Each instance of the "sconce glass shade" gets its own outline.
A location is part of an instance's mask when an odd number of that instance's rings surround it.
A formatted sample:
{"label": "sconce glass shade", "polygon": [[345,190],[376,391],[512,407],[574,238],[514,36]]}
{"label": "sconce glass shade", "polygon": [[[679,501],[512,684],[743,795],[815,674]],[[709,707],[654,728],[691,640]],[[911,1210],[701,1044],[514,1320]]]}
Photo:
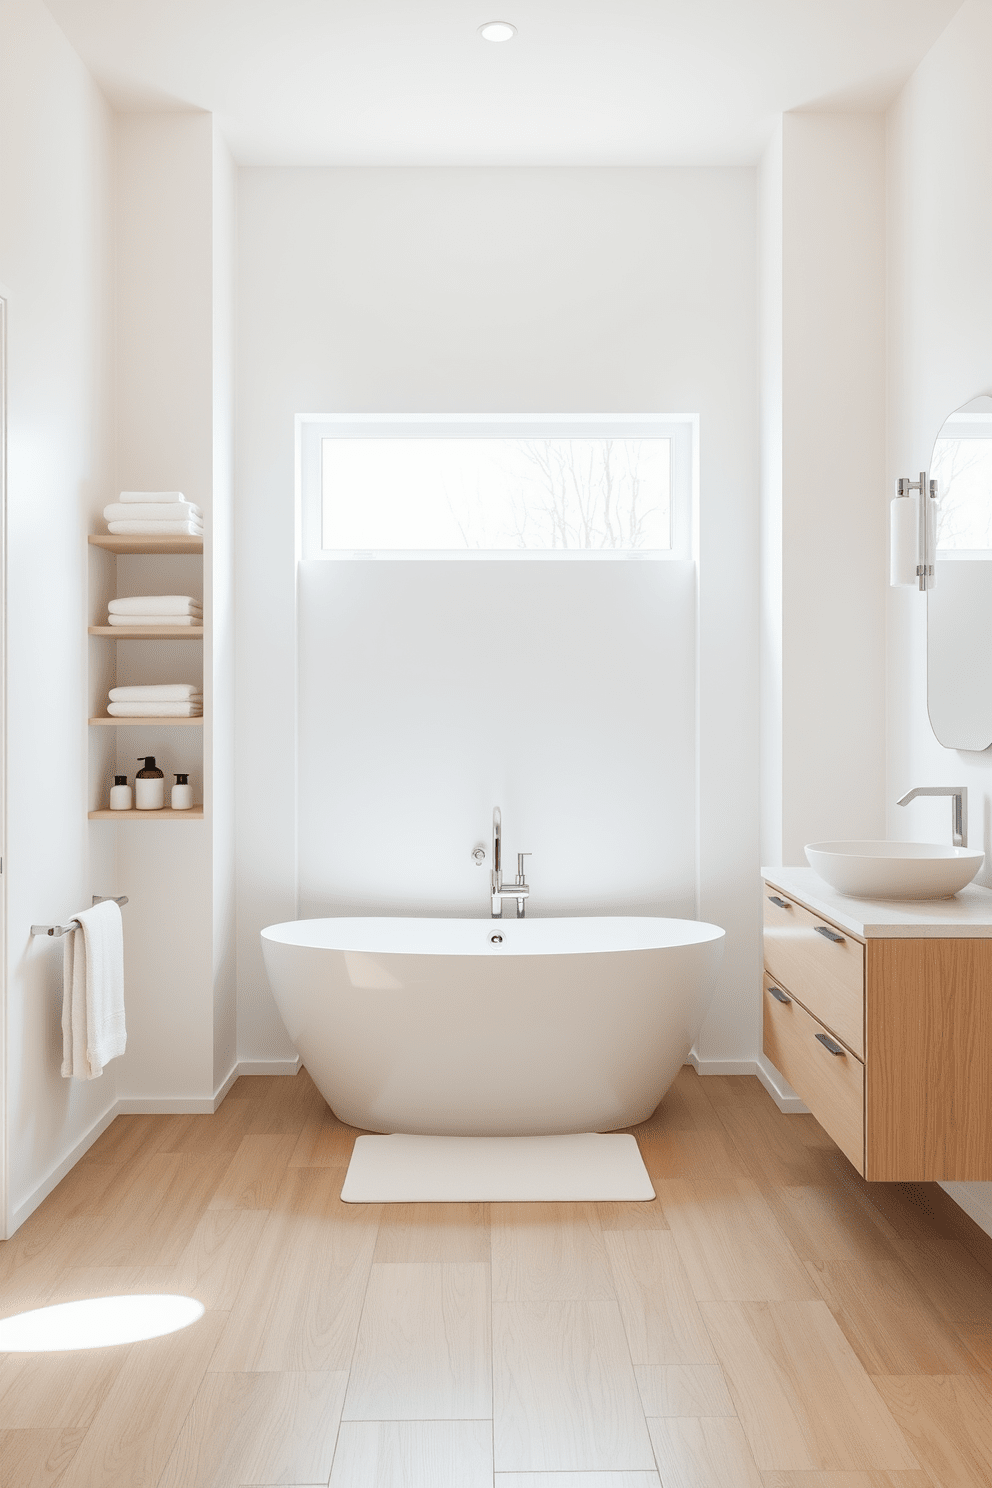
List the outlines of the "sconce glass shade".
{"label": "sconce glass shade", "polygon": [[890,584],[894,587],[918,587],[917,566],[919,562],[919,497],[915,492],[907,496],[893,498],[890,507]]}

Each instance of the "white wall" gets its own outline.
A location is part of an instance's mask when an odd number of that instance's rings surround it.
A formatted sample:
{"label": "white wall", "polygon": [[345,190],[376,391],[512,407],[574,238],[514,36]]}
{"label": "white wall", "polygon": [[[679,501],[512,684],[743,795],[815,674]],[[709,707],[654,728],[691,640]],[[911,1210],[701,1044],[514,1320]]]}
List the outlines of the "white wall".
{"label": "white wall", "polygon": [[782,545],[783,499],[783,120],[779,118],[762,158],[758,178],[759,265],[760,463],[760,558],[761,570],[760,629],[760,855],[763,866],[781,863],[783,844],[783,554]]}
{"label": "white wall", "polygon": [[884,589],[887,560],[887,506],[884,497],[885,352],[885,175],[883,118],[875,115],[785,114],[762,169],[763,481],[763,847],[766,863],[805,863],[804,844],[827,838],[869,838],[884,835],[885,717]]}
{"label": "white wall", "polygon": [[171,786],[173,772],[188,769],[194,789],[203,788],[205,820],[108,823],[103,830],[116,836],[119,883],[128,895],[126,960],[129,1040],[120,1075],[120,1094],[133,1108],[171,1102],[209,1102],[233,1067],[235,1055],[232,872],[232,511],[234,170],[210,114],[120,115],[117,122],[118,223],[117,244],[117,480],[123,489],[178,489],[204,509],[207,533],[203,563],[188,556],[118,560],[118,577],[126,592],[202,592],[206,630],[204,643],[126,643],[118,647],[120,677],[129,682],[203,680],[205,721],[200,728],[115,731],[120,768],[133,776],[139,754],[154,753]]}
{"label": "white wall", "polygon": [[[269,994],[258,948],[259,929],[297,914],[294,455],[294,415],[303,412],[697,412],[701,418],[698,743],[700,912],[730,931],[726,969],[699,1052],[710,1060],[749,1060],[757,1052],[757,987],[760,958],[757,875],[757,594],[755,178],[746,170],[381,170],[242,170],[239,204],[238,809],[239,1054],[253,1060],[284,1058],[291,1049]],[[463,786],[478,772],[470,739],[451,762]],[[508,668],[527,668],[526,651],[507,645],[500,661]],[[618,815],[629,819],[637,806],[620,781]],[[464,823],[465,841],[479,830],[474,817]],[[589,700],[594,710],[609,693],[596,690]],[[490,809],[492,786],[479,779]]]}
{"label": "white wall", "polygon": [[234,508],[236,369],[236,255],[237,171],[215,120],[212,143],[213,212],[212,229],[213,318],[212,331],[213,385],[213,456],[210,539],[206,560],[209,564],[211,705],[204,742],[211,758],[208,776],[212,842],[212,878],[213,1088],[219,1092],[236,1062],[237,1037],[235,860],[235,791],[236,745],[234,728],[235,642],[234,615]]}
{"label": "white wall", "polygon": [[[897,477],[929,468],[934,437],[947,414],[979,393],[992,393],[992,280],[988,249],[992,238],[992,102],[987,79],[987,61],[992,52],[992,12],[987,4],[968,0],[917,70],[891,111],[888,119],[889,390],[888,491]],[[916,591],[892,588],[888,591],[888,738],[886,794],[888,834],[896,839],[948,841],[949,815],[947,801],[917,801],[902,810],[893,803],[916,784],[964,784],[969,788],[970,844],[984,849],[987,861],[978,881],[992,887],[992,751],[973,753],[941,748],[930,729],[926,708],[926,602]],[[992,1234],[992,1185],[948,1185],[949,1190]]]}
{"label": "white wall", "polygon": [[[694,915],[696,894],[695,575],[691,561],[581,563],[525,562],[331,562],[306,561],[300,569],[299,838],[300,911],[303,916],[352,913],[488,915],[492,810],[501,806],[505,879],[513,880],[518,851],[533,852],[526,866],[532,916],[586,913]],[[520,640],[493,646],[493,631],[512,626]],[[477,844],[488,850],[482,870],[470,858]]]}
{"label": "white wall", "polygon": [[0,0],[0,281],[9,295],[8,482],[8,818],[6,851],[8,1008],[6,1056],[9,1182],[6,1222],[11,1229],[43,1195],[49,1180],[115,1103],[117,1068],[93,1083],[61,1079],[61,942],[29,938],[30,923],[64,921],[90,902],[91,894],[116,892],[112,845],[87,825],[86,535],[112,484],[112,116],[89,75],[39,0]]}

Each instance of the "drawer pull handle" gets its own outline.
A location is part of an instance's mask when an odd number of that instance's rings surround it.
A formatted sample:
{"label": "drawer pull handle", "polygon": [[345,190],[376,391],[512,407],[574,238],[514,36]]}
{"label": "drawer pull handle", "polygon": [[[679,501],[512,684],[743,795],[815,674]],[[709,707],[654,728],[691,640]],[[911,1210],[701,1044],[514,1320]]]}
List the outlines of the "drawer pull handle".
{"label": "drawer pull handle", "polygon": [[786,909],[791,907],[789,901],[775,895],[772,895],[768,896],[769,902],[770,902],[780,908]]}
{"label": "drawer pull handle", "polygon": [[780,989],[774,986],[768,986],[767,990],[772,997],[783,1005],[790,1005],[792,1000]]}
{"label": "drawer pull handle", "polygon": [[844,1055],[846,1050],[837,1042],[825,1034],[817,1033],[815,1037],[832,1055]]}
{"label": "drawer pull handle", "polygon": [[815,931],[833,943],[844,943],[845,938],[831,929],[825,926],[815,926]]}

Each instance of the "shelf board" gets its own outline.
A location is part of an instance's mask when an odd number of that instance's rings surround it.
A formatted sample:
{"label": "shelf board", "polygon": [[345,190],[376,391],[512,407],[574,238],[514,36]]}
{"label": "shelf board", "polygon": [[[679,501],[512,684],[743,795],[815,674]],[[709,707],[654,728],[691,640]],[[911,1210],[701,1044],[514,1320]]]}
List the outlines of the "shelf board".
{"label": "shelf board", "polygon": [[179,640],[185,639],[202,640],[204,635],[203,626],[108,626],[89,626],[87,632],[91,635],[121,640],[139,639],[158,640],[162,639]]}
{"label": "shelf board", "polygon": [[203,539],[186,536],[142,536],[104,534],[92,535],[88,536],[88,544],[119,554],[203,554]]}
{"label": "shelf board", "polygon": [[164,808],[157,810],[118,810],[102,809],[88,812],[88,820],[203,820],[204,810],[203,805],[197,805],[191,808],[183,810],[174,810],[170,808]]}
{"label": "shelf board", "polygon": [[172,726],[201,726],[204,721],[203,716],[189,717],[116,717],[107,715],[88,719],[89,726],[142,726],[149,727]]}

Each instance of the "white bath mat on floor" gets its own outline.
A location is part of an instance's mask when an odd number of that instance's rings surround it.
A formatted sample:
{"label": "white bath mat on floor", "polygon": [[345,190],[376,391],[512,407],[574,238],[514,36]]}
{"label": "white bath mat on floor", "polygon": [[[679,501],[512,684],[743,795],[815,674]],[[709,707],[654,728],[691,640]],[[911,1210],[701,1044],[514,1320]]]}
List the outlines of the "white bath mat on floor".
{"label": "white bath mat on floor", "polygon": [[395,1135],[358,1136],[340,1197],[348,1203],[646,1201],[656,1197],[634,1137],[628,1134],[585,1134],[552,1136],[470,1137]]}

